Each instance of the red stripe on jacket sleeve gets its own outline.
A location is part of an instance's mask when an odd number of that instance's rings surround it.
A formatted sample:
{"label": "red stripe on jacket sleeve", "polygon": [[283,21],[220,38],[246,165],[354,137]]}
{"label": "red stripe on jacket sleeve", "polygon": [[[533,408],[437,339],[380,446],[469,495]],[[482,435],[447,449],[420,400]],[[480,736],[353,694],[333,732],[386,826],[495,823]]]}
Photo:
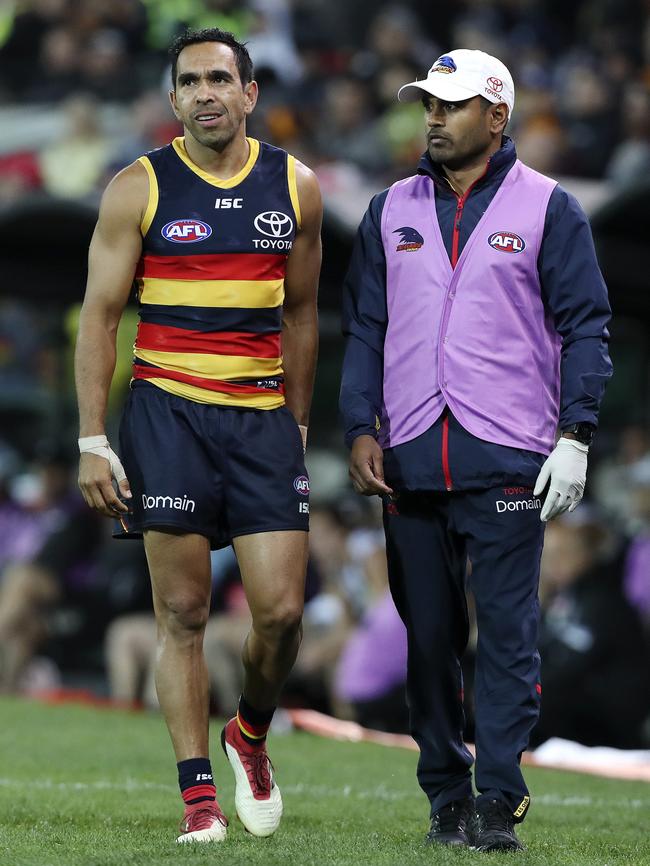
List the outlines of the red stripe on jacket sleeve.
{"label": "red stripe on jacket sleeve", "polygon": [[149,278],[186,280],[266,280],[281,279],[285,276],[287,256],[282,254],[228,253],[216,253],[214,254],[178,256],[165,256],[146,254],[140,259],[136,271],[136,278]]}
{"label": "red stripe on jacket sleeve", "polygon": [[207,332],[141,322],[138,326],[136,348],[179,353],[200,353],[265,358],[278,358],[281,354],[281,337],[280,333],[270,334],[258,334],[247,332]]}

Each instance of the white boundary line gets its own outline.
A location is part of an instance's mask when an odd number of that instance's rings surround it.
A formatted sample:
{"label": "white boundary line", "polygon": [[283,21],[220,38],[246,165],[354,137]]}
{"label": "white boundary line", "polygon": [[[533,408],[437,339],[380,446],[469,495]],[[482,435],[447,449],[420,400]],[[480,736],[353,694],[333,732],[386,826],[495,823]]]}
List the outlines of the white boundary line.
{"label": "white boundary line", "polygon": [[[175,785],[150,782],[127,779],[123,782],[113,782],[106,780],[100,780],[89,782],[57,782],[48,779],[32,780],[28,781],[0,777],[0,788],[35,789],[69,793],[93,791],[118,791],[128,793],[134,793],[145,791],[178,792]],[[282,794],[306,796],[311,798],[326,797],[343,799],[364,800],[370,799],[390,802],[416,797],[420,792],[416,787],[412,791],[390,790],[386,785],[380,785],[373,789],[357,789],[348,785],[337,788],[324,785],[314,785],[300,783],[292,785],[281,785]],[[607,807],[641,809],[650,807],[650,798],[643,799],[633,798],[594,798],[587,796],[564,796],[560,794],[545,794],[531,797],[534,806],[563,807]]]}

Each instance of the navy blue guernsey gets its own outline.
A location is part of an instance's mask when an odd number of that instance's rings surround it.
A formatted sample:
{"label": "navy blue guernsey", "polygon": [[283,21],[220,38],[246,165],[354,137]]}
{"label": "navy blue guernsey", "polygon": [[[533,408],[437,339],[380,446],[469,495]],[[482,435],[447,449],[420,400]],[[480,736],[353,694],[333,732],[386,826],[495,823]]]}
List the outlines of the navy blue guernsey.
{"label": "navy blue guernsey", "polygon": [[236,176],[222,181],[199,168],[188,156],[182,137],[139,159],[149,175],[149,202],[142,221],[143,251],[136,273],[140,319],[134,351],[134,379],[145,379],[161,389],[196,402],[264,409],[276,408],[284,403],[281,333],[286,265],[300,221],[294,158],[282,150],[248,137],[250,158]]}

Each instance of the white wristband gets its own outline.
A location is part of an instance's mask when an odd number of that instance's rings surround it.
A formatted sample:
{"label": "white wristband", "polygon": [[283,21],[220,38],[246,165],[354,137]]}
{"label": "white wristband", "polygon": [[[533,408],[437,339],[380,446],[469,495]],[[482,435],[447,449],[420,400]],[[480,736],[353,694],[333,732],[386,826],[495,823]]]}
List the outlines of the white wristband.
{"label": "white wristband", "polygon": [[300,431],[303,443],[303,451],[306,451],[307,439],[308,428],[306,425],[302,425],[298,424],[299,431]]}
{"label": "white wristband", "polygon": [[98,435],[96,436],[83,437],[78,439],[78,444],[80,453],[92,452],[92,449],[103,447],[108,447],[109,444],[106,435]]}
{"label": "white wristband", "polygon": [[109,462],[110,469],[112,477],[119,483],[126,478],[126,473],[118,457],[110,447],[107,437],[104,435],[85,437],[79,438],[78,442],[80,453],[91,453],[104,458]]}

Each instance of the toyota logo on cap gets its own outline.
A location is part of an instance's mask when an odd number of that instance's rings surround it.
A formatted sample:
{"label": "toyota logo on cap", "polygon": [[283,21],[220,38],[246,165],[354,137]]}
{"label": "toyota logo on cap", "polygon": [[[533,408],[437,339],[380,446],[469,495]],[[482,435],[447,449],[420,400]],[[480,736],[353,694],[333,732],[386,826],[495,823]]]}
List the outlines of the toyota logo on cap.
{"label": "toyota logo on cap", "polygon": [[267,211],[257,215],[254,220],[254,226],[263,235],[274,238],[283,238],[290,234],[293,229],[293,220],[285,213],[273,211]]}
{"label": "toyota logo on cap", "polygon": [[502,90],[504,85],[502,80],[496,77],[492,76],[487,79],[488,84],[495,92],[500,93]]}

